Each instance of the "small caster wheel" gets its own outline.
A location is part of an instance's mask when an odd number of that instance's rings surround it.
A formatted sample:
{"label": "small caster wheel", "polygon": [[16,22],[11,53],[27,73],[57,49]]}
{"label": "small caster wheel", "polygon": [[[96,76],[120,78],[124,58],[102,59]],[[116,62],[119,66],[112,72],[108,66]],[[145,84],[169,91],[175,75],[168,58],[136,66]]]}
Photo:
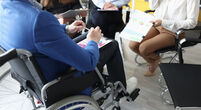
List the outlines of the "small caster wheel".
{"label": "small caster wheel", "polygon": [[116,106],[115,106],[111,109],[114,110],[121,110],[121,108]]}

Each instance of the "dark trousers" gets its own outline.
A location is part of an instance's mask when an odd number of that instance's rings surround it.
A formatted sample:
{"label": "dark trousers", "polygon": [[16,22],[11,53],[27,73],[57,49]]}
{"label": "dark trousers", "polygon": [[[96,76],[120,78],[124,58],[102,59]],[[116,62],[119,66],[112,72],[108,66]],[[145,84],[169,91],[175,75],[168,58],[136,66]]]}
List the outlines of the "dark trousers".
{"label": "dark trousers", "polygon": [[[109,80],[111,80],[113,82],[117,81],[121,81],[126,88],[126,81],[124,69],[123,64],[122,58],[119,48],[118,42],[115,40],[111,40],[113,41],[99,49],[100,56],[99,61],[97,65],[98,68],[101,73],[103,72],[103,67],[106,63],[107,67],[107,68],[109,75]],[[72,39],[76,42],[78,42],[86,38],[86,36],[88,32],[87,32],[83,34],[74,39]]]}
{"label": "dark trousers", "polygon": [[109,80],[113,82],[117,81],[121,81],[126,88],[126,81],[125,74],[124,70],[123,63],[119,48],[118,43],[117,41],[113,40],[113,41],[101,48],[100,49],[100,56],[99,61],[97,65],[98,68],[101,72],[102,70],[104,65],[106,64],[107,66],[107,68],[109,76]]}
{"label": "dark trousers", "polygon": [[87,24],[87,26],[88,28],[93,27],[99,26],[101,29],[105,37],[109,38],[114,39],[115,35],[116,32],[120,32],[124,27],[125,25],[122,19],[122,9],[119,9],[119,11],[97,11],[98,7],[94,6],[93,6],[92,10],[90,12],[89,18]]}

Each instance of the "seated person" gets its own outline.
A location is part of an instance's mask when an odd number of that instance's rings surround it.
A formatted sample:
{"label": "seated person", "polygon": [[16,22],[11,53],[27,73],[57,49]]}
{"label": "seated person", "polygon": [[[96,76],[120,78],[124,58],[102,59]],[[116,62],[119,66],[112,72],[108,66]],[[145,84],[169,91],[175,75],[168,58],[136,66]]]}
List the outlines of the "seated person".
{"label": "seated person", "polygon": [[54,14],[59,13],[61,13],[67,10],[73,9],[77,9],[81,8],[81,6],[79,2],[79,0],[39,0],[42,5],[43,5],[44,9]]}
{"label": "seated person", "polygon": [[[7,50],[12,48],[29,50],[33,55],[38,63],[47,81],[51,81],[55,79],[59,73],[65,72],[68,68],[72,67],[80,71],[85,72],[94,70],[95,67],[98,66],[98,68],[103,68],[103,65],[107,64],[109,75],[110,80],[114,82],[117,81],[121,81],[126,88],[126,82],[124,70],[120,52],[119,53],[118,43],[115,41],[112,42],[105,47],[99,50],[97,44],[103,35],[99,27],[93,28],[90,29],[87,35],[88,42],[85,48],[79,46],[65,33],[77,32],[81,31],[86,25],[81,21],[76,21],[72,24],[66,27],[66,25],[61,25],[58,21],[55,16],[48,12],[42,10],[32,5],[38,5],[33,3],[28,0],[2,0],[0,4],[0,18],[2,22],[0,22],[0,27],[5,27],[0,30],[0,45]],[[98,54],[100,50],[100,55]]]}
{"label": "seated person", "polygon": [[[156,19],[155,21],[151,21],[155,24],[153,26],[145,37],[140,43],[132,41],[130,41],[129,46],[132,51],[138,54],[144,58],[147,62],[149,66],[149,67],[148,71],[143,75],[147,76],[152,76],[154,73],[157,67],[160,60],[160,56],[155,53],[155,51],[166,47],[173,46],[175,45],[175,32],[179,29],[183,28],[184,29],[188,29],[192,28],[196,26],[199,12],[199,0],[174,0],[170,1],[164,0],[149,0],[150,8],[155,11],[154,15]],[[180,36],[180,39],[184,37],[184,34]]]}
{"label": "seated person", "polygon": [[[55,15],[60,23],[61,24],[70,24],[77,19],[76,17],[78,16],[70,17],[63,17],[59,16],[61,17],[56,16],[62,13],[65,13],[66,11],[71,10],[80,9],[81,7],[79,0],[38,0],[41,4],[44,10],[45,10]],[[82,12],[78,13],[79,18],[82,19],[82,17],[86,17],[87,16],[87,12]],[[68,34],[71,38],[75,38],[73,37],[78,36],[82,33],[70,33],[72,34]]]}
{"label": "seated person", "polygon": [[[43,7],[43,9],[56,15],[62,13],[63,13],[69,10],[79,9],[82,8],[80,4],[79,0],[39,0]],[[73,22],[76,18],[58,18],[59,22],[62,24],[68,24]],[[80,12],[79,15],[81,17],[85,17],[87,16],[87,12]]]}
{"label": "seated person", "polygon": [[[115,34],[116,32],[120,32],[123,28],[125,24],[124,23],[122,19],[122,9],[121,7],[127,4],[131,0],[92,0],[91,4],[90,2],[92,8],[90,12],[89,18],[87,22],[87,27],[91,27],[100,26],[101,29],[105,37],[113,39],[115,38]],[[100,11],[99,10],[99,9],[104,10],[108,10],[108,12]]]}

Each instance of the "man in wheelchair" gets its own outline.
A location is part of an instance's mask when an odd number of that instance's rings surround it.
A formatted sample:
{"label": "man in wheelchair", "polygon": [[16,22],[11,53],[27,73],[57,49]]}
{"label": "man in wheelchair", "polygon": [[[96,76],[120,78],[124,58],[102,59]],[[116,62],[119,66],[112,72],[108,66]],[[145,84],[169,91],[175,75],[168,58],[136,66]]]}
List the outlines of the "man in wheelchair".
{"label": "man in wheelchair", "polygon": [[[112,95],[112,99],[115,99],[115,108],[119,109],[118,100],[125,95],[129,100],[133,100],[138,96],[139,89],[134,90],[136,82],[136,79],[129,80],[133,85],[132,89],[127,92],[126,89],[126,81],[123,64],[119,50],[118,43],[114,40],[99,50],[97,44],[103,35],[99,27],[91,28],[86,36],[88,42],[85,48],[79,46],[66,34],[70,33],[79,32],[86,26],[82,21],[76,21],[70,25],[60,25],[57,19],[52,14],[42,10],[35,0],[2,0],[0,3],[0,27],[5,27],[0,30],[0,45],[8,52],[0,57],[1,64],[2,64],[10,60],[12,75],[21,85],[24,91],[28,90],[30,94],[43,103],[46,108],[53,110],[69,104],[68,102],[74,100],[74,97],[66,101],[65,98],[79,94],[91,95],[92,88],[88,87],[98,83],[102,91],[106,90],[106,97],[110,94]],[[101,70],[106,63],[109,75],[103,78],[98,70]],[[96,102],[90,101],[93,99],[88,99],[87,103],[93,105],[97,105]],[[82,102],[81,96],[75,101]],[[110,88],[108,94],[106,87]],[[95,68],[96,74],[92,72]],[[71,67],[76,68],[71,71]],[[109,79],[108,84],[105,79]],[[78,106],[79,109],[82,106]]]}

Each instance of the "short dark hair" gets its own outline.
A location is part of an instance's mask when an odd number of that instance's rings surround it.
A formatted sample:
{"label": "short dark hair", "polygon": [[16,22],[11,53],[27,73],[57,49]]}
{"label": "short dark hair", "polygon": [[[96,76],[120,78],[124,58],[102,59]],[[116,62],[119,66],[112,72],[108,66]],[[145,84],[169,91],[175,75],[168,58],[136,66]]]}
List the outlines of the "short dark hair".
{"label": "short dark hair", "polygon": [[53,6],[48,6],[44,7],[44,9],[54,14],[57,14],[62,13],[68,10],[73,9],[77,9],[81,8],[81,6],[79,2],[79,0],[74,0],[76,1],[71,3],[65,4],[63,4],[58,1],[60,0],[52,0],[52,2]]}

